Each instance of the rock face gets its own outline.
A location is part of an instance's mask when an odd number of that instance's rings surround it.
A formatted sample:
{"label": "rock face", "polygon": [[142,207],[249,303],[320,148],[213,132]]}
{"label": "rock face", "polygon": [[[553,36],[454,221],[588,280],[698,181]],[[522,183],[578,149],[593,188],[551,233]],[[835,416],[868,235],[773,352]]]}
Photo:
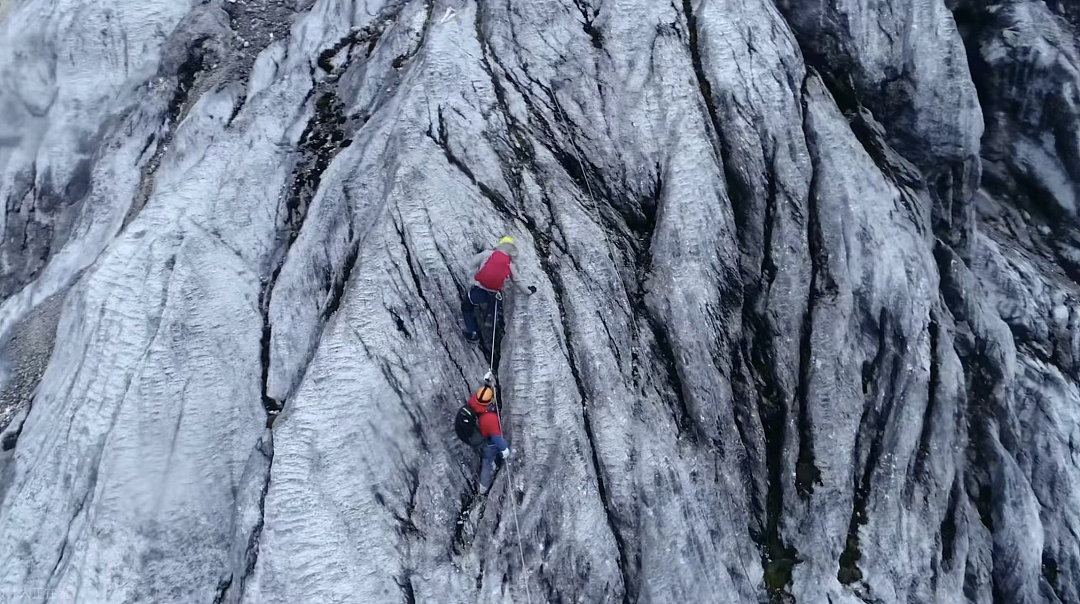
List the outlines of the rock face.
{"label": "rock face", "polygon": [[[472,2],[423,0],[18,1],[0,5],[0,228],[0,357],[51,354],[47,369],[3,372],[0,435],[0,595],[32,602],[882,602],[1080,602],[1080,75],[1074,2],[823,2],[753,0]],[[494,344],[502,422],[515,453],[486,501],[474,501],[476,457],[451,431],[453,414],[490,365],[484,348],[463,339],[459,307],[470,257],[506,233],[518,239],[517,273],[537,294],[507,294],[505,330]]]}

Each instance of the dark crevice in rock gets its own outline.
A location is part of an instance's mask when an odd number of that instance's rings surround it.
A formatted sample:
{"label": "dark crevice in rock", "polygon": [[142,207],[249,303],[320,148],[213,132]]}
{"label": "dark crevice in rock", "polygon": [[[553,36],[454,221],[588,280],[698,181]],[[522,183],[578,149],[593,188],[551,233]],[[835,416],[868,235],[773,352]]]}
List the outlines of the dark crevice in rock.
{"label": "dark crevice in rock", "polygon": [[408,390],[401,382],[393,371],[394,367],[404,371],[404,360],[399,357],[396,364],[392,364],[385,357],[392,353],[388,351],[377,353],[370,348],[366,342],[355,331],[358,342],[363,349],[367,357],[377,364],[381,373],[400,404],[401,409],[410,420],[410,433],[420,442],[420,448],[423,453],[428,453],[430,449],[423,428],[422,411],[419,413],[408,405]]}
{"label": "dark crevice in rock", "polygon": [[411,569],[405,569],[400,577],[394,579],[402,593],[405,604],[416,604],[417,601],[414,589],[412,583],[412,577],[415,572]]}
{"label": "dark crevice in rock", "polygon": [[348,120],[344,113],[344,106],[332,89],[320,94],[314,104],[314,114],[299,140],[299,148],[302,155],[292,173],[292,181],[285,203],[284,232],[287,236],[286,247],[292,244],[301,229],[309,205],[321,183],[323,173],[340,150],[351,145],[352,140],[346,137],[345,126]]}
{"label": "dark crevice in rock", "polygon": [[722,131],[721,122],[719,118],[719,112],[713,101],[712,87],[705,71],[699,45],[699,33],[697,23],[697,18],[692,9],[692,0],[682,0],[682,9],[686,19],[689,38],[689,48],[691,55],[691,60],[704,105],[705,105],[713,131],[709,133],[715,147],[719,147],[717,141]]}
{"label": "dark crevice in rock", "polygon": [[[795,478],[796,491],[802,498],[807,499],[813,493],[815,484],[821,485],[821,473],[814,462],[813,439],[809,414],[808,388],[811,377],[810,369],[814,354],[812,347],[812,333],[817,296],[815,292],[816,270],[812,270],[811,291],[805,316],[800,329],[800,356],[799,379],[795,396],[798,407],[797,417],[798,449]],[[816,221],[812,213],[810,220],[812,226]]]}
{"label": "dark crevice in rock", "polygon": [[[64,562],[64,557],[67,553],[68,545],[72,545],[71,540],[71,530],[86,504],[93,494],[97,486],[98,469],[102,463],[102,453],[100,449],[93,454],[90,469],[90,474],[86,482],[86,486],[67,522],[67,526],[64,530],[64,537],[60,544],[60,549],[52,568],[44,584],[50,590],[56,588],[57,575],[56,573]],[[114,414],[109,431],[116,426],[116,418],[118,414]],[[127,387],[131,386],[130,381]]]}
{"label": "dark crevice in rock", "polygon": [[961,493],[961,486],[959,481],[955,481],[950,491],[947,507],[939,531],[942,553],[941,559],[943,570],[951,567],[955,553],[957,530],[958,501]]}
{"label": "dark crevice in rock", "polygon": [[430,125],[425,135],[442,149],[449,164],[461,172],[479,189],[481,193],[493,206],[499,213],[512,220],[519,218],[508,202],[501,194],[477,179],[471,169],[454,153],[449,142],[447,127],[441,105],[438,110],[438,131],[434,132],[434,125]]}
{"label": "dark crevice in rock", "polygon": [[423,532],[416,526],[413,516],[417,502],[416,500],[420,485],[419,471],[416,466],[405,468],[409,478],[409,497],[403,511],[399,511],[393,508],[387,508],[398,523],[397,530],[402,537],[416,537],[423,538]]}
{"label": "dark crevice in rock", "polygon": [[[708,120],[707,133],[723,175],[726,196],[735,222],[735,237],[740,247],[739,273],[724,281],[742,285],[721,292],[722,304],[731,312],[730,317],[743,319],[742,328],[736,328],[740,342],[730,344],[731,379],[733,388],[739,388],[748,398],[738,397],[733,402],[733,416],[744,450],[757,450],[751,439],[749,426],[754,420],[754,406],[741,404],[741,400],[758,401],[758,414],[762,403],[755,384],[774,383],[772,353],[759,350],[760,363],[755,364],[751,354],[746,354],[747,341],[760,337],[762,346],[768,347],[767,339],[770,332],[767,319],[758,315],[759,298],[776,276],[776,267],[772,258],[772,229],[778,192],[776,175],[764,173],[767,188],[763,211],[763,241],[754,241],[755,227],[750,223],[757,217],[759,209],[755,207],[760,185],[737,169],[738,163],[723,132],[722,111],[705,67],[699,25],[690,0],[683,0],[681,9],[686,21],[687,40],[696,81]],[[760,525],[750,531],[755,542],[762,544],[766,539],[768,495],[754,485],[752,460],[747,456],[742,465],[747,490],[745,495],[757,512]],[[749,260],[760,246],[762,250],[761,265],[756,276]],[[788,556],[778,542],[774,552],[778,559]],[[772,150],[766,159],[769,166],[775,166],[776,151]],[[736,99],[723,100],[735,111],[740,111]],[[762,149],[771,149],[770,141],[761,140]],[[783,424],[784,412],[772,419]],[[717,361],[717,367],[723,372],[722,365]]]}
{"label": "dark crevice in rock", "polygon": [[170,123],[176,124],[187,104],[189,93],[194,87],[196,78],[203,69],[206,56],[205,44],[211,37],[207,35],[203,35],[193,40],[188,48],[185,60],[178,66],[175,77],[177,82],[175,91],[167,107],[167,116]]}
{"label": "dark crevice in rock", "polygon": [[549,234],[541,232],[531,221],[527,225],[538,245],[538,257],[542,268],[553,288],[561,322],[567,353],[567,361],[581,401],[584,427],[590,446],[591,460],[596,477],[599,496],[603,505],[608,526],[619,552],[618,566],[624,583],[623,604],[629,604],[638,600],[638,587],[632,578],[640,575],[640,569],[631,565],[625,540],[620,528],[622,524],[612,508],[613,504],[597,449],[595,433],[588,405],[588,396],[578,368],[571,329],[564,300],[564,286],[561,276],[553,258],[553,240]]}
{"label": "dark crevice in rock", "polygon": [[885,129],[866,108],[858,105],[849,116],[849,126],[863,148],[871,157],[882,173],[896,185],[899,193],[898,200],[900,206],[921,237],[926,237],[929,220],[925,217],[923,208],[931,207],[933,202],[927,197],[927,191],[922,174],[919,169],[889,146]]}
{"label": "dark crevice in rock", "polygon": [[[867,503],[871,494],[873,474],[881,458],[885,432],[891,419],[894,402],[904,397],[904,387],[902,383],[902,355],[898,353],[907,349],[905,338],[883,306],[876,324],[879,336],[877,353],[873,361],[864,371],[866,394],[871,400],[866,403],[855,442],[856,459],[862,461],[861,452],[868,438],[870,443],[861,474],[854,479],[854,491],[853,508],[844,550],[840,558],[837,578],[843,584],[848,585],[860,581],[863,575],[858,565],[861,555],[858,529],[868,521]],[[891,359],[887,376],[885,365]],[[866,329],[871,328],[872,324],[867,324]]]}
{"label": "dark crevice in rock", "polygon": [[927,404],[924,413],[918,448],[917,447],[913,476],[914,480],[920,478],[924,472],[926,460],[931,453],[930,446],[933,424],[933,416],[937,403],[938,388],[941,388],[939,370],[940,359],[943,351],[939,350],[939,323],[932,312],[928,332],[930,343],[930,358],[928,394]]}
{"label": "dark crevice in rock", "polygon": [[[0,442],[0,451],[9,451],[15,448],[22,431],[25,424],[25,415],[23,419],[19,424],[19,425],[15,430],[6,432]],[[27,406],[26,413],[30,412],[30,406]]]}
{"label": "dark crevice in rock", "polygon": [[786,419],[789,409],[782,391],[777,386],[778,382],[773,375],[773,349],[766,327],[754,325],[758,319],[754,317],[753,321],[743,324],[755,326],[751,329],[750,351],[746,356],[752,375],[757,375],[761,386],[757,397],[758,414],[762,424],[765,443],[765,464],[767,479],[765,498],[763,528],[764,532],[757,541],[762,550],[762,564],[766,572],[766,577],[780,583],[768,583],[772,602],[778,602],[779,594],[787,583],[796,553],[794,549],[785,547],[779,531],[779,522],[783,506],[783,450],[787,429]]}
{"label": "dark crevice in rock", "polygon": [[760,469],[764,467],[764,452],[760,446],[760,441],[756,439],[757,418],[752,415],[755,408],[753,401],[760,401],[760,396],[754,382],[755,378],[744,355],[744,349],[734,346],[731,351],[733,410],[734,421],[743,451],[737,456],[743,488],[743,500],[749,503],[750,515],[747,529],[752,541],[760,545],[763,541],[764,533],[764,523],[767,505],[760,480]]}
{"label": "dark crevice in rock", "polygon": [[[267,393],[270,365],[272,326],[269,312],[273,290],[291,247],[302,229],[309,206],[320,186],[324,172],[338,153],[353,142],[345,135],[348,119],[344,114],[344,106],[331,88],[318,95],[314,104],[314,112],[299,140],[300,156],[292,173],[292,180],[280,205],[279,224],[271,264],[274,268],[260,295],[260,309],[263,317],[262,356],[262,380],[263,404],[268,414],[268,424],[283,407],[286,400],[276,400]],[[339,280],[331,275],[329,297],[322,313],[324,323],[335,312],[339,305],[359,249],[358,237],[349,237],[353,240]],[[309,351],[309,360],[315,351]]]}
{"label": "dark crevice in rock", "polygon": [[1051,589],[1061,602],[1067,602],[1068,599],[1060,588],[1059,581],[1059,566],[1057,562],[1050,553],[1043,551],[1041,561],[1041,572],[1043,577]]}
{"label": "dark crevice in rock", "polygon": [[249,536],[244,555],[244,567],[238,581],[231,575],[228,582],[237,584],[239,591],[235,601],[242,601],[248,578],[254,570],[258,559],[261,535],[264,527],[265,515],[265,503],[271,480],[274,451],[273,432],[268,430],[265,437],[259,439],[255,446],[255,451],[262,456],[266,461],[265,479],[259,493],[258,506],[258,519]]}
{"label": "dark crevice in rock", "polygon": [[[68,543],[68,539],[66,535],[61,545],[60,550],[57,558],[53,566],[48,575],[50,578],[54,577],[61,564],[64,559],[64,557]],[[70,532],[70,523],[68,529]]]}
{"label": "dark crevice in rock", "polygon": [[231,113],[226,123],[226,127],[231,126],[234,121],[237,117],[245,105],[246,101],[246,96],[241,96],[238,100]]}
{"label": "dark crevice in rock", "polygon": [[[829,271],[829,252],[822,230],[817,202],[818,190],[818,168],[815,153],[811,150],[813,169],[807,200],[808,211],[807,222],[807,239],[811,271],[807,303],[800,330],[800,363],[795,395],[797,406],[798,457],[796,464],[796,489],[801,497],[806,498],[813,493],[814,484],[821,484],[821,474],[814,461],[813,445],[807,401],[811,366],[814,353],[812,347],[815,312],[821,300],[835,300],[838,287]],[[806,106],[808,95],[806,83],[812,75],[808,75],[804,82],[802,91],[804,136],[810,146],[816,139],[809,130],[805,121],[810,109]]]}
{"label": "dark crevice in rock", "polygon": [[680,435],[684,435],[693,443],[699,441],[698,427],[686,402],[686,392],[680,376],[675,353],[666,331],[662,323],[656,319],[643,302],[639,302],[640,306],[634,310],[642,315],[652,335],[654,355],[663,365],[667,383],[672,393],[670,405],[672,406],[673,418]]}
{"label": "dark crevice in rock", "polygon": [[218,584],[213,601],[213,604],[224,604],[228,591],[232,584],[233,580],[233,574],[229,574],[228,576],[223,578]]}
{"label": "dark crevice in rock", "polygon": [[862,580],[863,574],[858,566],[858,562],[861,557],[859,546],[858,528],[867,522],[865,507],[861,508],[856,505],[856,512],[852,517],[845,543],[845,547],[840,557],[837,578],[842,585],[850,585]]}
{"label": "dark crevice in rock", "polygon": [[272,285],[276,278],[279,271],[275,271],[273,278],[264,288],[260,298],[260,309],[263,320],[262,334],[260,342],[261,349],[260,354],[260,360],[262,368],[261,384],[262,388],[262,403],[268,415],[267,427],[271,427],[273,418],[282,409],[283,403],[275,400],[267,394],[267,385],[269,377],[271,346],[271,337],[272,333],[269,315],[269,302]]}
{"label": "dark crevice in rock", "polygon": [[47,576],[46,586],[55,587],[55,581],[57,577],[57,572],[64,561],[68,546],[71,540],[71,530],[86,504],[95,490],[99,472],[98,468],[101,461],[101,452],[98,451],[93,461],[87,487],[75,507],[68,521],[60,547],[60,551],[54,564]]}
{"label": "dark crevice in rock", "polygon": [[352,223],[349,227],[350,237],[350,245],[339,274],[332,275],[332,287],[329,293],[329,300],[322,312],[321,316],[324,324],[337,312],[343,299],[347,284],[359,256],[360,240],[353,232]]}
{"label": "dark crevice in rock", "polygon": [[351,53],[354,46],[363,45],[365,58],[370,57],[386,28],[396,17],[401,5],[387,7],[382,12],[381,16],[364,27],[355,30],[351,32],[331,47],[321,52],[317,60],[317,64],[324,72],[329,73],[333,72],[335,68],[333,60],[342,49],[349,48]]}
{"label": "dark crevice in rock", "polygon": [[617,514],[611,510],[613,503],[607,487],[603,469],[597,450],[595,433],[591,416],[588,406],[588,398],[577,365],[570,327],[566,317],[566,311],[563,299],[563,284],[556,268],[551,265],[551,260],[544,254],[542,264],[545,272],[549,278],[555,291],[555,297],[560,313],[567,352],[567,360],[581,400],[585,432],[589,441],[592,464],[596,475],[598,492],[605,511],[605,517],[619,553],[618,564],[624,585],[623,604],[629,604],[638,600],[638,587],[633,577],[639,576],[640,568],[631,568],[626,544],[620,528],[621,524]]}
{"label": "dark crevice in rock", "polygon": [[592,46],[598,50],[603,50],[603,44],[604,40],[602,32],[595,26],[594,22],[599,13],[599,9],[592,10],[588,3],[583,0],[573,0],[582,18],[582,26],[583,30],[590,38]]}
{"label": "dark crevice in rock", "polygon": [[452,354],[447,345],[447,339],[443,334],[443,330],[439,322],[438,316],[424,292],[420,276],[416,269],[419,264],[415,264],[402,225],[400,217],[393,223],[404,252],[404,261],[409,270],[409,274],[418,297],[435,324],[436,333],[440,335],[439,340],[443,347],[447,357],[457,369],[464,384],[469,388],[469,382],[462,367],[456,360],[456,355]]}
{"label": "dark crevice in rock", "polygon": [[625,289],[634,314],[634,336],[637,341],[643,340],[637,328],[643,320],[651,335],[650,350],[655,358],[663,364],[665,380],[670,391],[670,396],[662,396],[672,410],[674,422],[679,433],[693,443],[699,442],[703,435],[687,403],[688,391],[684,386],[680,373],[678,360],[666,326],[662,319],[646,300],[649,274],[652,266],[652,236],[655,231],[664,183],[662,171],[658,165],[651,199],[638,203],[633,216],[612,208],[622,215],[629,230],[624,237],[631,254],[629,259],[633,265],[634,283]]}
{"label": "dark crevice in rock", "polygon": [[939,239],[935,243],[934,252],[941,278],[940,290],[948,308],[957,320],[957,338],[955,349],[965,369],[965,388],[969,400],[981,402],[966,406],[966,420],[970,436],[965,452],[964,488],[984,527],[992,534],[994,530],[993,514],[994,500],[990,472],[998,465],[990,459],[996,447],[994,430],[990,424],[997,422],[992,418],[995,413],[996,401],[995,387],[1004,377],[1001,369],[985,354],[986,347],[997,344],[985,341],[985,334],[972,334],[973,304],[969,299],[970,284],[965,273],[966,269],[957,254],[944,242]]}
{"label": "dark crevice in rock", "polygon": [[[816,197],[818,172],[816,163],[812,163],[813,168],[807,194],[807,236],[811,266],[811,283],[800,335],[800,360],[799,377],[793,400],[788,398],[773,373],[773,345],[768,337],[771,331],[765,319],[752,316],[747,324],[752,328],[753,340],[748,358],[763,387],[758,404],[758,411],[764,433],[766,452],[767,487],[765,533],[762,539],[762,562],[766,589],[771,603],[776,604],[792,602],[792,595],[785,590],[791,584],[793,567],[800,562],[798,550],[786,543],[780,529],[780,520],[783,513],[785,444],[788,439],[788,417],[793,411],[791,402],[798,405],[800,419],[798,423],[800,447],[799,461],[809,466],[803,473],[803,493],[813,485],[816,470],[805,448],[805,391],[809,357],[807,347],[810,341],[809,327],[822,276],[818,273],[827,261],[823,254]],[[813,140],[806,121],[808,115],[806,81],[804,80],[801,92],[803,116],[802,128],[808,146]]]}
{"label": "dark crevice in rock", "polygon": [[158,135],[150,134],[139,158],[156,142],[156,149],[143,168],[138,191],[122,222],[122,229],[126,229],[145,206],[153,192],[157,171],[166,152],[169,148],[184,115],[193,103],[192,94],[198,86],[198,82],[206,67],[207,63],[214,64],[220,59],[218,42],[211,34],[203,33],[183,43],[183,60],[173,68],[166,67],[167,63],[159,70],[158,77],[173,79],[176,81],[172,96],[167,103],[164,118],[164,124]]}
{"label": "dark crevice in rock", "polygon": [[471,536],[466,534],[467,529],[469,529],[469,513],[476,496],[475,489],[476,491],[475,481],[471,476],[465,475],[466,479],[470,486],[469,490],[461,494],[460,499],[460,510],[456,519],[454,533],[451,542],[451,549],[454,555],[461,555],[468,547],[471,543]]}
{"label": "dark crevice in rock", "polygon": [[152,132],[147,138],[143,146],[137,156],[139,158],[144,156],[156,139],[158,134]]}
{"label": "dark crevice in rock", "polygon": [[[781,497],[780,481],[782,458],[782,447],[785,436],[788,410],[775,368],[777,357],[772,339],[776,332],[767,315],[762,309],[766,303],[765,297],[775,279],[778,269],[773,258],[775,208],[777,201],[775,175],[767,175],[769,189],[764,208],[761,267],[756,278],[744,280],[742,315],[743,330],[739,363],[735,365],[745,396],[738,400],[756,401],[756,405],[735,405],[743,412],[736,415],[751,415],[755,408],[764,433],[765,449],[761,462],[766,470],[766,493],[760,493],[758,488],[750,488],[750,501],[759,523],[758,529],[751,527],[751,538],[764,550],[776,546],[778,552],[783,549],[776,540],[778,536],[766,529],[770,516],[770,505],[774,498],[778,506]],[[751,441],[743,424],[751,422],[752,418],[738,421],[745,448]],[[744,227],[740,227],[740,233],[750,231]],[[769,165],[776,165],[774,156]]]}

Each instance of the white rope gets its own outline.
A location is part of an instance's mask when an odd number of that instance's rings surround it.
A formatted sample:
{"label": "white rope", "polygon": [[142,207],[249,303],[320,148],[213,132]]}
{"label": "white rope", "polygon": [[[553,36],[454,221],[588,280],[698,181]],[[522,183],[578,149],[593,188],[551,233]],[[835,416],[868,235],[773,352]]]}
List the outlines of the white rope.
{"label": "white rope", "polygon": [[[504,465],[507,473],[507,480],[509,485],[508,494],[514,521],[520,560],[528,604],[531,604],[531,594],[528,583],[528,575],[524,557],[521,532],[515,497],[513,491],[514,483],[510,463],[508,459]],[[494,374],[494,358],[496,335],[498,320],[498,309],[500,296],[496,294],[494,304],[492,342],[490,352],[489,373]],[[502,434],[501,415],[497,395],[497,390],[492,388],[492,397],[500,432]]]}

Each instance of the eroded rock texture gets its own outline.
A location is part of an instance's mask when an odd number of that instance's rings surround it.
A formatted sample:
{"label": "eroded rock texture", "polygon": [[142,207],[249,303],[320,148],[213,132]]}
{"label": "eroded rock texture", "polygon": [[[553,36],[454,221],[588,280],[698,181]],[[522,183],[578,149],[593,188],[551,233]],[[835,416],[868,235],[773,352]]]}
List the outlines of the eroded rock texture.
{"label": "eroded rock texture", "polygon": [[[685,602],[1080,602],[1080,86],[1075,3],[1033,0],[820,2],[752,0],[474,2],[457,0],[18,1],[0,4],[0,329],[5,367],[0,402],[0,592],[35,602]],[[506,331],[495,347],[503,420],[515,453],[475,522],[456,522],[472,501],[476,457],[452,435],[451,415],[489,366],[484,349],[463,339],[459,309],[469,257],[505,233],[518,239],[518,271],[537,295],[508,295]],[[35,351],[49,366],[10,357]]]}

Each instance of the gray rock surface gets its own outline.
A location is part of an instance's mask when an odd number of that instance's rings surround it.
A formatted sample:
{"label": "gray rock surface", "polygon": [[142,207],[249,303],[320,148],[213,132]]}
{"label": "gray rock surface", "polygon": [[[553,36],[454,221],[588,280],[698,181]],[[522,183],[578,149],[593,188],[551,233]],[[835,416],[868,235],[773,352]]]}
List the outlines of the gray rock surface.
{"label": "gray rock surface", "polygon": [[[19,1],[0,10],[0,156],[0,358],[29,369],[0,376],[0,596],[31,602],[963,602],[1080,602],[1080,213],[1080,63],[1072,4],[1014,0],[984,6],[959,0],[810,3],[758,0],[472,2],[459,0],[260,0],[116,3]],[[486,501],[474,501],[476,458],[450,431],[454,412],[489,367],[484,349],[463,339],[459,306],[470,256],[507,233],[518,239],[517,270],[536,295],[508,294],[506,330],[494,347],[503,425],[515,453]]]}

